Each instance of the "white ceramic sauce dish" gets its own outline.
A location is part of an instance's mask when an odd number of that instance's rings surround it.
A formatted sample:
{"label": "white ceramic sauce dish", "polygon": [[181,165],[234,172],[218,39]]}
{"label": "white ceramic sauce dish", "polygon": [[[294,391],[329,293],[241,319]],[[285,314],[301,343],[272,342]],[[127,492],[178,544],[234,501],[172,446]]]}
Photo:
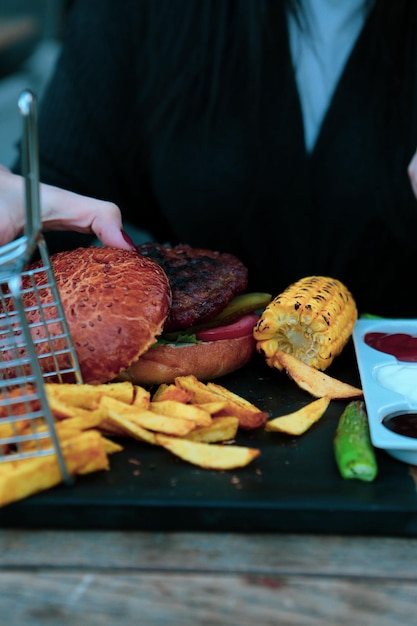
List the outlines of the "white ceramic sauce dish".
{"label": "white ceramic sauce dish", "polygon": [[[369,423],[371,440],[375,447],[383,449],[396,459],[411,464],[417,465],[417,319],[398,320],[390,319],[360,319],[356,322],[353,332],[353,339]],[[404,349],[408,353],[404,362],[404,353],[398,358],[392,354],[386,353],[368,344],[367,341],[371,339],[370,333],[380,333],[389,336],[394,345],[399,333],[410,336],[404,338]],[[416,424],[414,436],[399,434],[388,428],[382,421],[395,414],[408,421],[415,418],[411,414],[415,414]],[[394,349],[395,354],[399,351]]]}

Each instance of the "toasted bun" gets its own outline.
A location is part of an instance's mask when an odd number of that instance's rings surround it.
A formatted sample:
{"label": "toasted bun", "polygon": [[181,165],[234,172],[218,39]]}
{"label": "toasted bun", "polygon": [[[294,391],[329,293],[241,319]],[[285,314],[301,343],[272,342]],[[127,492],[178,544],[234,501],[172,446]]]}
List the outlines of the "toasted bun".
{"label": "toasted bun", "polygon": [[[95,384],[109,381],[124,370],[150,347],[161,332],[171,305],[171,293],[168,280],[164,272],[155,262],[132,251],[109,248],[90,247],[59,253],[51,256],[51,263],[74,345],[84,382]],[[51,295],[48,289],[40,289],[43,302],[51,301]],[[40,321],[39,311],[35,309],[31,314],[31,322]],[[55,307],[45,308],[46,316],[56,317]],[[51,366],[51,359],[41,359],[44,369]],[[43,271],[38,279],[46,282]],[[32,304],[26,297],[25,306]],[[60,349],[56,341],[55,350]],[[42,326],[38,332],[43,332]]]}
{"label": "toasted bun", "polygon": [[148,385],[166,383],[172,383],[177,376],[193,374],[200,380],[211,380],[230,373],[246,364],[252,357],[255,351],[255,342],[252,334],[237,338],[212,341],[199,344],[192,344],[176,345],[168,344],[154,347],[149,349],[122,374],[122,379],[129,380],[138,385]]}

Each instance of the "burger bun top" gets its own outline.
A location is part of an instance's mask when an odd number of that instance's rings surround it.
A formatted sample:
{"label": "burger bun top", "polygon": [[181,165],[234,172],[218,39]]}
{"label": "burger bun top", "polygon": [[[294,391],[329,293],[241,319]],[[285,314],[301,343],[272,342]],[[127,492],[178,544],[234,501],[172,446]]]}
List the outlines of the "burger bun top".
{"label": "burger bun top", "polygon": [[[136,252],[112,248],[90,247],[61,252],[51,256],[51,263],[83,379],[84,383],[99,384],[113,379],[140,357],[155,341],[162,330],[171,305],[171,292],[168,280],[162,268],[153,261],[140,255]],[[43,301],[51,301],[51,295],[48,289],[40,289]],[[45,308],[53,318],[56,314],[55,308]],[[40,313],[35,310],[31,315],[36,318]],[[26,300],[25,306],[31,306]]]}

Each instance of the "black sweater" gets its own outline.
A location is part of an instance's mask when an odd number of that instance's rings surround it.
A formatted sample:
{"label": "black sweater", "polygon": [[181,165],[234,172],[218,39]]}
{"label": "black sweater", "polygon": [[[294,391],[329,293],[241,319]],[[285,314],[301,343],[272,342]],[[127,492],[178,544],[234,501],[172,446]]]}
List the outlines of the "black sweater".
{"label": "black sweater", "polygon": [[[352,53],[337,88],[312,155],[305,153],[301,111],[290,59],[284,15],[280,1],[268,2],[275,41],[265,45],[259,83],[253,84],[253,108],[250,101],[252,86],[231,73],[221,84],[218,108],[208,133],[197,108],[191,107],[193,79],[178,74],[178,66],[170,58],[163,29],[186,28],[180,16],[188,0],[159,0],[158,28],[152,31],[148,4],[156,0],[77,0],[70,17],[62,56],[40,107],[39,131],[41,180],[89,195],[117,202],[127,220],[151,231],[156,239],[233,252],[248,265],[251,287],[276,294],[291,282],[305,275],[320,274],[340,278],[352,290],[360,310],[384,315],[417,316],[417,287],[406,279],[414,267],[417,232],[417,202],[412,193],[406,170],[417,143],[417,2],[397,0],[398,20],[389,20],[389,2],[378,0]],[[169,94],[180,93],[174,100],[180,121],[169,133],[168,124],[152,125],[162,92],[155,75],[165,81]],[[49,248],[75,246],[81,241],[74,235],[53,235]],[[190,28],[184,51],[188,60],[199,50],[198,32]],[[181,99],[181,82],[188,80],[186,98]],[[147,68],[151,53],[153,77],[149,80]],[[374,32],[384,26],[381,39]]]}

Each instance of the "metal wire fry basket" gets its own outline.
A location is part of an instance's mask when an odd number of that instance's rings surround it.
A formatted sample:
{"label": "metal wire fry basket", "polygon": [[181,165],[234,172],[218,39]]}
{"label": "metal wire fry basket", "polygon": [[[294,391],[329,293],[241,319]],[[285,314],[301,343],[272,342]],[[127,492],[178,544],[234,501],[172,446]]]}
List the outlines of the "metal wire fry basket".
{"label": "metal wire fry basket", "polygon": [[[46,244],[41,231],[36,100],[32,92],[25,90],[19,97],[18,105],[23,121],[22,154],[25,179],[26,219],[24,234],[14,241],[0,248],[0,463],[37,456],[56,454],[64,482],[72,482],[66,467],[44,385],[45,381],[82,383],[82,377],[57,287]],[[27,268],[34,255],[40,257],[35,265]]]}

